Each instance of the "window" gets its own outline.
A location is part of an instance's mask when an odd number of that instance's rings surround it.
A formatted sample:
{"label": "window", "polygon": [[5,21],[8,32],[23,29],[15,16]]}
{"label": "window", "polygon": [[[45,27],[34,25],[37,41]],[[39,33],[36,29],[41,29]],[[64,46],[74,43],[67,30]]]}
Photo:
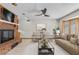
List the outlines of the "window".
{"label": "window", "polygon": [[71,34],[75,34],[76,32],[76,24],[75,19],[73,19],[71,25]]}
{"label": "window", "polygon": [[65,23],[65,33],[69,34],[69,22],[67,20]]}

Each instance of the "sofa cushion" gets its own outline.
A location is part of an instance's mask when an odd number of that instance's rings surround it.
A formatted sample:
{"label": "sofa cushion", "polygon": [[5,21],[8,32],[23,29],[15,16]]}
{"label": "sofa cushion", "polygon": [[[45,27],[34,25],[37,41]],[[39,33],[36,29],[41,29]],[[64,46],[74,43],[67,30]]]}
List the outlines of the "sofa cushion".
{"label": "sofa cushion", "polygon": [[71,43],[71,42],[67,40],[57,39],[59,40],[55,40],[57,44],[63,48],[68,52],[71,54],[75,55],[79,55],[79,46]]}
{"label": "sofa cushion", "polygon": [[69,33],[67,36],[67,40],[70,41],[71,35]]}
{"label": "sofa cushion", "polygon": [[77,44],[77,39],[72,37],[71,36],[70,41],[72,44]]}
{"label": "sofa cushion", "polygon": [[64,40],[67,40],[67,34],[63,34],[62,37]]}
{"label": "sofa cushion", "polygon": [[63,34],[62,37],[64,40],[68,40],[69,41],[71,37],[71,35],[69,34]]}
{"label": "sofa cushion", "polygon": [[78,38],[77,43],[79,46],[79,35],[78,33]]}

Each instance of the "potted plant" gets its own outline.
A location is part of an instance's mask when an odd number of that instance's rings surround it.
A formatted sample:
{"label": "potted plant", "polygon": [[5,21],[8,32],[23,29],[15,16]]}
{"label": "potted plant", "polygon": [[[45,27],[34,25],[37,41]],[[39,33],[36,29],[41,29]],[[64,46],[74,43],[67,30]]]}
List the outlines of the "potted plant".
{"label": "potted plant", "polygon": [[45,39],[43,39],[41,48],[47,48],[47,43]]}
{"label": "potted plant", "polygon": [[53,34],[56,34],[56,29],[53,29]]}

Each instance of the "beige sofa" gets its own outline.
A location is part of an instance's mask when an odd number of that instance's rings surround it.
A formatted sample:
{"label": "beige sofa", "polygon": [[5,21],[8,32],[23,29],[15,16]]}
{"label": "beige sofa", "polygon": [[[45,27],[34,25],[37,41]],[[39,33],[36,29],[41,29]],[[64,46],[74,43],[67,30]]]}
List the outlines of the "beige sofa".
{"label": "beige sofa", "polygon": [[62,39],[57,39],[55,40],[56,44],[57,44],[62,47],[62,48],[68,52],[73,55],[79,55],[79,45],[78,44],[74,44],[69,41],[70,40]]}

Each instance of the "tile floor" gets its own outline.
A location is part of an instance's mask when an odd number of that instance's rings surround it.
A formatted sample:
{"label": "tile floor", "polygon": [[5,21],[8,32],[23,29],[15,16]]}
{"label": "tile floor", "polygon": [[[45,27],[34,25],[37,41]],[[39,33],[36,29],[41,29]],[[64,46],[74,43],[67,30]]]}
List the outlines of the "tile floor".
{"label": "tile floor", "polygon": [[[35,43],[33,42],[29,39],[23,39],[22,42],[23,43],[21,43],[17,46],[7,53],[7,55],[38,55],[38,43]],[[55,55],[68,55],[70,54],[66,52],[66,51],[56,44],[55,43],[53,39],[52,40],[51,42],[55,49]]]}

